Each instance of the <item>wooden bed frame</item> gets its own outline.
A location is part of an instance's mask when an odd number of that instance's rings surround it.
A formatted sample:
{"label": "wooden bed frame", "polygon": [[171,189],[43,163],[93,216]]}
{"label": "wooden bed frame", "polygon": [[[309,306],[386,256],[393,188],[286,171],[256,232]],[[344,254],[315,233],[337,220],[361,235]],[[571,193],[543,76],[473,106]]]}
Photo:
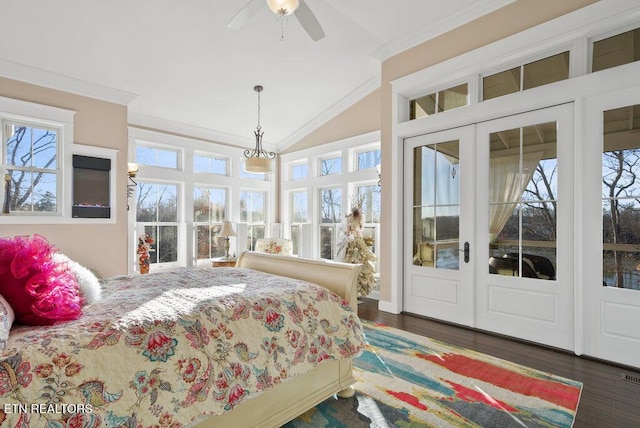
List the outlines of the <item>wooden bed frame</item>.
{"label": "wooden bed frame", "polygon": [[[277,428],[335,394],[344,398],[353,396],[355,392],[352,385],[356,381],[352,375],[352,364],[350,359],[336,361],[325,361],[308,373],[285,382],[241,404],[233,410],[225,414],[212,416],[194,423],[193,428],[233,427],[242,428],[246,427]],[[323,286],[344,298],[357,312],[357,284],[361,265],[350,264],[252,252],[243,252],[237,259],[236,267],[249,268],[278,275],[304,280]]]}

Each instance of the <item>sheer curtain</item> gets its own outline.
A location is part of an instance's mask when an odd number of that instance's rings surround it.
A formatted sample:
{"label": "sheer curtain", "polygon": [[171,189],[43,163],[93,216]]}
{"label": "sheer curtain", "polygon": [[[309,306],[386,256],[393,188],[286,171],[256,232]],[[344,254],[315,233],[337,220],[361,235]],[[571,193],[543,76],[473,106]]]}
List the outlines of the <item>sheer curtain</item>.
{"label": "sheer curtain", "polygon": [[489,232],[490,242],[494,242],[496,238],[506,224],[513,213],[525,189],[532,177],[538,164],[543,156],[544,152],[525,153],[522,158],[522,172],[520,168],[520,154],[496,157],[490,159],[489,195],[490,199],[490,211]]}

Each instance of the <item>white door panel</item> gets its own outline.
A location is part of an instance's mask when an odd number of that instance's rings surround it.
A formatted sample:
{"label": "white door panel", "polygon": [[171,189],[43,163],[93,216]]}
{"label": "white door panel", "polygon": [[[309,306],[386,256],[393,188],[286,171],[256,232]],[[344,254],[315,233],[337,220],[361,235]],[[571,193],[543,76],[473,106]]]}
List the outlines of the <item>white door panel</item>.
{"label": "white door panel", "polygon": [[476,161],[478,168],[475,183],[477,211],[475,227],[477,260],[476,285],[476,321],[479,328],[570,350],[574,349],[573,184],[573,136],[574,124],[572,103],[481,123],[476,128]]}

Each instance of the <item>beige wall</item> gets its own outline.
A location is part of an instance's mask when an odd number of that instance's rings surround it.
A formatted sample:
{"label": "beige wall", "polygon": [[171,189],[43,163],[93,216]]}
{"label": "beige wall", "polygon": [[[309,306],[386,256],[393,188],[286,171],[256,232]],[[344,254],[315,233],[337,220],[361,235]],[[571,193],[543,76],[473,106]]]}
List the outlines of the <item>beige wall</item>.
{"label": "beige wall", "polygon": [[128,139],[126,106],[111,103],[2,78],[0,78],[0,96],[77,111],[74,118],[74,143],[114,149],[119,150],[117,158],[117,188],[116,192],[117,202],[116,224],[89,225],[85,224],[79,225],[68,224],[62,225],[30,225],[4,224],[0,216],[0,236],[24,235],[37,233],[43,235],[53,244],[71,258],[90,268],[94,269],[104,277],[127,273],[127,226],[126,195],[126,166]]}
{"label": "beige wall", "polygon": [[380,89],[378,88],[368,95],[347,109],[339,115],[332,119],[298,142],[281,153],[289,153],[327,143],[333,142],[379,130],[381,129],[381,106]]}

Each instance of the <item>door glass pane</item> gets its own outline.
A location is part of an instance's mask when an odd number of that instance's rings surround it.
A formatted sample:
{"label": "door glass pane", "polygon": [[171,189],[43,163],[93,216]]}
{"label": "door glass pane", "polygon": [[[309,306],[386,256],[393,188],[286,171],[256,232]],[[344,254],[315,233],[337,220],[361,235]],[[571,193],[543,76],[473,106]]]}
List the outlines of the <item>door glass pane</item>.
{"label": "door glass pane", "polygon": [[638,250],[640,242],[640,203],[638,199],[640,195],[640,122],[640,105],[634,105],[604,112],[604,125],[602,165],[603,266],[603,285],[615,287],[640,290],[640,254]]}
{"label": "door glass pane", "polygon": [[459,187],[459,141],[455,140],[418,147],[414,149],[414,229],[413,238],[414,246],[413,265],[459,270],[459,228],[460,210]]}
{"label": "door glass pane", "polygon": [[557,134],[555,122],[550,122],[496,132],[490,135],[490,150],[489,201],[490,213],[489,224],[490,248],[489,273],[549,280],[555,280],[557,213]]}

